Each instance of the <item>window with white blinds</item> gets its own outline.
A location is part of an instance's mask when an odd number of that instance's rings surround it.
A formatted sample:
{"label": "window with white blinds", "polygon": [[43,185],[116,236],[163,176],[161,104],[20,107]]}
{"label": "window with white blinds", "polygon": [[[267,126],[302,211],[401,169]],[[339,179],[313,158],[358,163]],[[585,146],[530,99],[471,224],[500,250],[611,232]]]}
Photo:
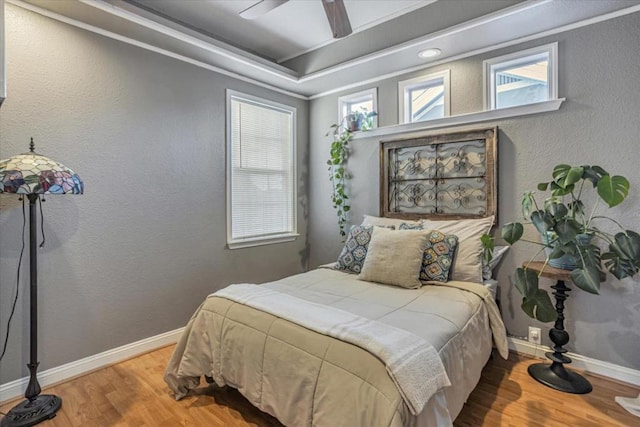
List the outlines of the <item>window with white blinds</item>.
{"label": "window with white blinds", "polygon": [[230,248],[250,246],[293,240],[296,235],[295,134],[295,108],[229,90],[227,95],[227,240]]}

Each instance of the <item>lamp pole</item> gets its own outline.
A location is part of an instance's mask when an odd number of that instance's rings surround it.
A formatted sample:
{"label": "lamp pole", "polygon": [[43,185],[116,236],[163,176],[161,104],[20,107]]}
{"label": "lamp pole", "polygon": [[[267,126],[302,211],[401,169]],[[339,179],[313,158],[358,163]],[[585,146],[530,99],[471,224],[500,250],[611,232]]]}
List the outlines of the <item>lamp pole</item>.
{"label": "lamp pole", "polygon": [[33,401],[42,391],[37,379],[37,369],[39,364],[37,354],[37,258],[36,211],[36,204],[39,197],[37,194],[29,194],[27,197],[29,201],[30,257],[30,363],[27,365],[30,372],[30,379],[24,396],[30,401]]}
{"label": "lamp pole", "polygon": [[55,417],[56,412],[61,408],[62,399],[55,395],[41,395],[41,388],[37,379],[38,357],[37,332],[37,217],[36,204],[39,198],[38,194],[32,193],[27,195],[29,202],[29,229],[30,251],[30,362],[27,366],[30,372],[30,379],[25,394],[26,400],[14,407],[9,412],[2,420],[1,427],[27,427],[35,425],[45,420]]}

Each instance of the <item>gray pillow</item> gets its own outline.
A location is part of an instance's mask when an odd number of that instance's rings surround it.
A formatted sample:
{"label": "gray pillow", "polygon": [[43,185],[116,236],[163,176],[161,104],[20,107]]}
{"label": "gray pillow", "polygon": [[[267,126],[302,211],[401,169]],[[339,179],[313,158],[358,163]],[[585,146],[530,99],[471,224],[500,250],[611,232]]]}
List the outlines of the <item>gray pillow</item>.
{"label": "gray pillow", "polygon": [[428,232],[405,230],[397,231],[379,228],[373,233],[368,248],[368,252],[358,279],[409,288],[419,288],[422,284],[419,279],[420,269],[427,244]]}

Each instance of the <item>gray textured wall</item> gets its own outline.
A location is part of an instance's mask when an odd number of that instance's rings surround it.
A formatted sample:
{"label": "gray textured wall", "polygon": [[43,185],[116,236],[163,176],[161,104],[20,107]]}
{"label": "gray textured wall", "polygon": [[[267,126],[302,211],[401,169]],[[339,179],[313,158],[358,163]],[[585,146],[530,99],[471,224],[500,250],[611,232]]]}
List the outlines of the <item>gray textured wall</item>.
{"label": "gray textured wall", "polygon": [[[47,369],[183,326],[207,294],[233,282],[264,282],[305,270],[307,258],[307,228],[308,102],[297,100],[66,25],[7,4],[6,12],[8,79],[8,97],[0,111],[0,159],[27,151],[29,137],[34,136],[38,151],[71,167],[86,181],[85,196],[50,196],[44,205],[46,246],[39,251],[40,295],[40,369]],[[298,110],[299,237],[296,242],[234,250],[226,250],[225,180],[225,88],[230,88],[295,106]],[[0,202],[0,331],[3,335],[14,292],[22,220],[20,204],[14,196],[1,195]],[[28,300],[25,296],[28,261],[23,265],[22,294],[12,326],[9,352],[0,365],[0,385],[25,375],[28,356]]]}
{"label": "gray textured wall", "polygon": [[[535,189],[535,183],[548,180],[553,166],[559,163],[598,164],[613,173],[628,176],[632,186],[629,200],[608,212],[631,229],[640,230],[640,177],[637,152],[640,139],[640,80],[638,76],[640,69],[640,12],[630,15],[521,45],[425,70],[424,74],[447,68],[451,69],[452,99],[452,115],[482,110],[482,60],[514,51],[555,41],[559,41],[559,96],[568,98],[559,111],[486,123],[499,126],[499,210],[500,224],[521,218],[520,199],[523,191]],[[572,292],[567,304],[567,329],[573,338],[568,348],[583,355],[640,370],[640,285],[638,278],[620,281],[610,276],[598,297],[578,290]],[[331,139],[324,136],[329,125],[336,122],[337,94],[312,101],[310,111],[310,166],[311,198],[310,239],[312,243],[311,266],[335,260],[341,246],[330,198],[330,187],[325,164]],[[379,148],[377,138],[354,140],[348,165],[354,176],[350,183],[352,198],[352,222],[359,223],[363,214],[378,214]],[[499,270],[504,319],[510,333],[526,336],[528,325],[536,323],[520,311],[520,298],[511,285],[515,267],[531,257],[535,251],[524,245],[518,245],[509,251]],[[378,82],[379,123],[383,126],[397,123],[397,81],[422,74],[418,72]],[[545,279],[546,287],[552,283]]]}

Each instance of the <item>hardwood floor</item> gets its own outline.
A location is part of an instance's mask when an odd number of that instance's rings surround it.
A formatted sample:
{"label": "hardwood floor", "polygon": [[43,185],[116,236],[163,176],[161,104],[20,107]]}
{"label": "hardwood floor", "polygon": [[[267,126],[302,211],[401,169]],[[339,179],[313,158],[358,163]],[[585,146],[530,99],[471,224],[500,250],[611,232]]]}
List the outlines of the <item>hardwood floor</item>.
{"label": "hardwood floor", "polygon": [[637,397],[640,388],[631,386],[588,374],[583,374],[592,383],[594,391],[586,395],[577,395],[560,392],[549,388],[532,379],[527,372],[527,367],[534,362],[539,364],[540,360],[522,356],[511,353],[507,361],[495,356],[484,368],[480,382],[469,398],[463,410],[454,423],[455,427],[497,426],[556,427],[578,426],[585,427],[623,426],[627,427],[640,426],[640,419],[630,414],[614,401],[615,396]]}
{"label": "hardwood floor", "polygon": [[[55,418],[41,425],[45,427],[89,426],[93,427],[110,426],[281,426],[277,420],[251,406],[236,390],[203,386],[180,402],[173,399],[162,379],[165,366],[173,349],[172,345],[138,357],[46,389],[43,393],[55,393],[63,398],[62,409]],[[495,356],[486,366],[481,379],[455,423],[456,427],[502,426],[527,427],[550,426],[627,426],[640,426],[640,418],[634,417],[616,404],[613,399],[616,395],[634,397],[640,389],[586,374],[595,390],[589,395],[574,395],[557,392],[537,383],[527,375],[527,366],[536,360],[512,354],[507,362]],[[0,411],[7,412],[17,401],[0,405]]]}

